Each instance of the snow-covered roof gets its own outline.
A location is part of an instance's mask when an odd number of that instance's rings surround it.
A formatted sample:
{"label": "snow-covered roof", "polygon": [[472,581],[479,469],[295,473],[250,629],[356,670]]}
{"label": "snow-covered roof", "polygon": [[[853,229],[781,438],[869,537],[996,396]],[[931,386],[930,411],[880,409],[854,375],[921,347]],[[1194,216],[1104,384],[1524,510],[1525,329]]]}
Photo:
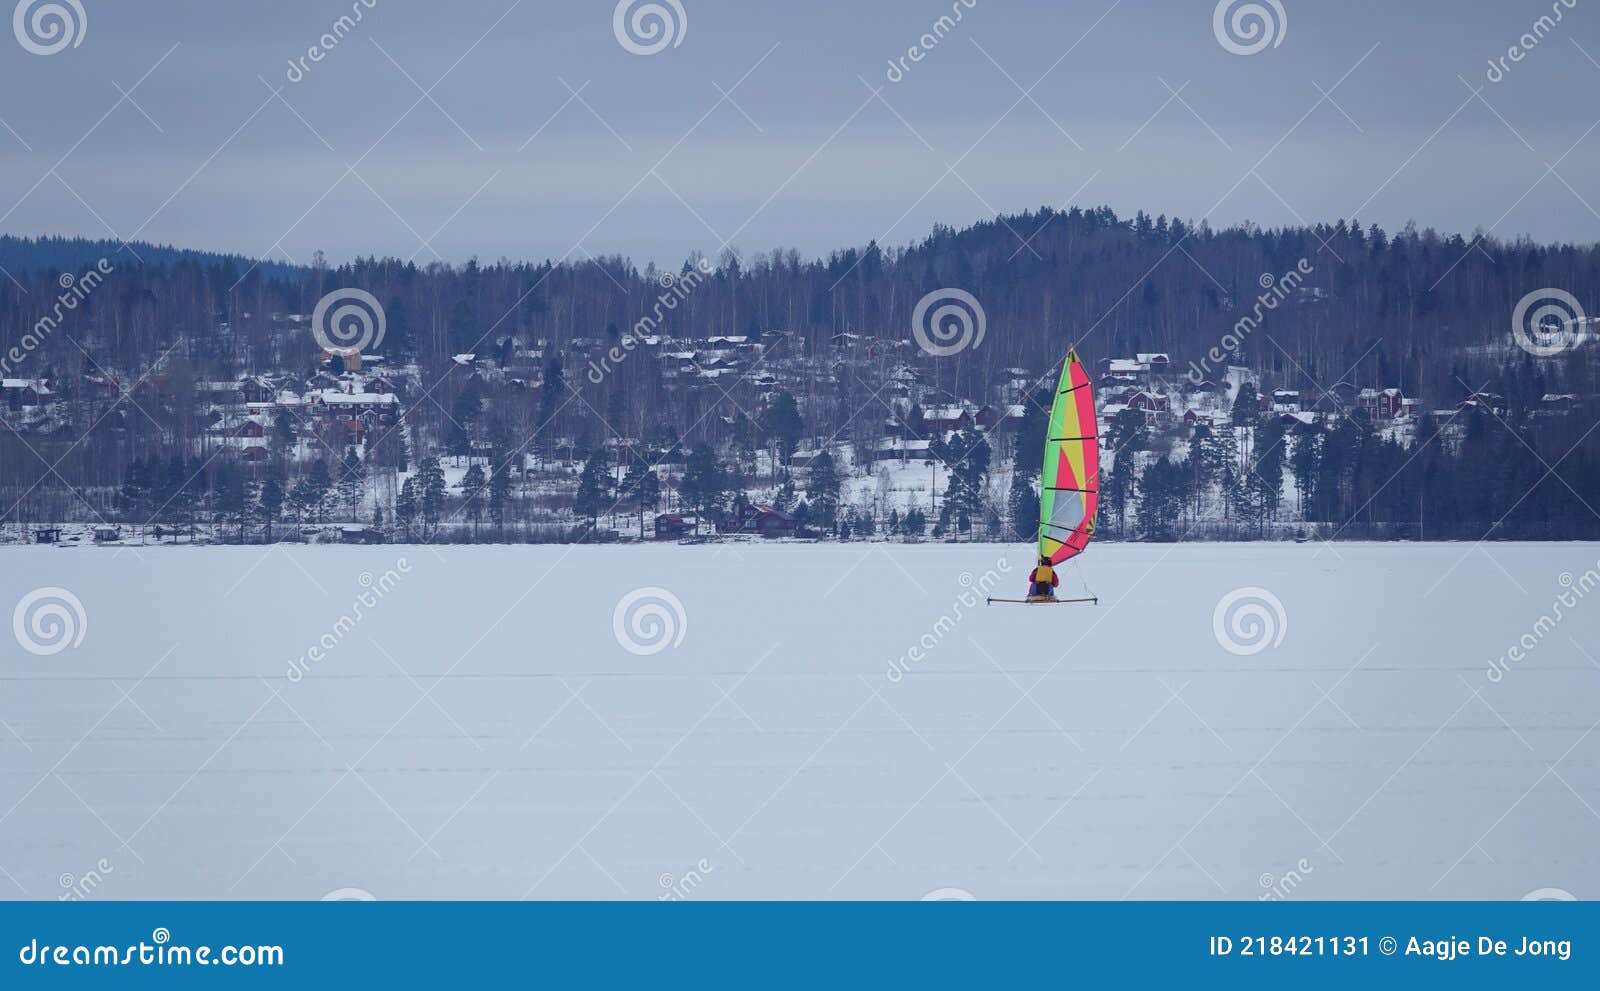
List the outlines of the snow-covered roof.
{"label": "snow-covered roof", "polygon": [[385,405],[398,403],[397,397],[391,394],[369,393],[345,393],[332,390],[324,390],[318,394],[317,399],[322,403],[328,405]]}
{"label": "snow-covered roof", "polygon": [[1135,374],[1146,370],[1147,366],[1134,359],[1121,359],[1113,358],[1108,362],[1108,371],[1113,374]]}
{"label": "snow-covered roof", "polygon": [[1138,362],[1145,365],[1170,363],[1170,357],[1165,353],[1140,353],[1136,356]]}

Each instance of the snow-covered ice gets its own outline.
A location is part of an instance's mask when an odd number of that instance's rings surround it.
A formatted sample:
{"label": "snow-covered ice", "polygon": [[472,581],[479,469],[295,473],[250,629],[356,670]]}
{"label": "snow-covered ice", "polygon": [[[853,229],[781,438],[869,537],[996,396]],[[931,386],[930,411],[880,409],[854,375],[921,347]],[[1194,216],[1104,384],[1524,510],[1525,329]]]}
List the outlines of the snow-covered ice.
{"label": "snow-covered ice", "polygon": [[[92,898],[318,898],[335,889],[360,888],[379,898],[916,898],[949,887],[983,898],[1516,898],[1541,887],[1600,897],[1600,594],[1586,590],[1600,547],[1587,544],[1098,545],[1063,581],[1064,594],[1089,583],[1101,606],[968,607],[969,583],[1019,595],[1031,557],[1026,546],[885,544],[556,547],[23,548],[4,552],[0,604],[7,613],[37,588],[61,587],[82,603],[82,643],[39,656],[6,634],[0,651],[0,895],[46,899],[76,893],[93,876]],[[1215,626],[1218,602],[1235,597],[1242,621],[1265,620],[1264,643]],[[657,590],[631,599],[640,626],[615,611],[636,589]],[[1520,640],[1519,658],[1488,672]]]}

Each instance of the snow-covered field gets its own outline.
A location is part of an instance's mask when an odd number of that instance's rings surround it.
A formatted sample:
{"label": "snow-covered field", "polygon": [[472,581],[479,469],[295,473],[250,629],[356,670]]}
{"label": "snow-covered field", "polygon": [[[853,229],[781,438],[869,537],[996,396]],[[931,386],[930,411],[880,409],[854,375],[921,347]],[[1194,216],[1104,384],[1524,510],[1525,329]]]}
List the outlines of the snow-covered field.
{"label": "snow-covered field", "polygon": [[[1064,594],[1089,581],[1101,606],[967,606],[968,584],[1022,593],[1028,548],[978,545],[782,545],[603,547],[16,548],[0,555],[0,607],[25,606],[21,634],[0,641],[0,895],[41,898],[318,898],[339,888],[383,898],[914,898],[949,887],[983,898],[1518,898],[1541,887],[1600,897],[1600,592],[1588,591],[1600,545],[1312,545],[1100,545],[1063,581]],[[61,643],[27,626],[48,587],[82,641]],[[1255,641],[1213,622],[1220,601],[1250,587],[1232,610],[1271,624]],[[1494,677],[1489,668],[1520,640],[1531,645]]]}

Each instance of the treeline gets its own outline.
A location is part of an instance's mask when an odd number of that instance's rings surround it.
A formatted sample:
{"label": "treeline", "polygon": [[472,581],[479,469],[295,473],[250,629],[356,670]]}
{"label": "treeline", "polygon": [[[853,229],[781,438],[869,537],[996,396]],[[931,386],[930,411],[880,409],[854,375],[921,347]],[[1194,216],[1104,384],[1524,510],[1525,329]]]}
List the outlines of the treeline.
{"label": "treeline", "polygon": [[[49,379],[61,404],[43,434],[0,428],[0,510],[26,500],[28,518],[112,508],[132,463],[194,456],[207,425],[196,409],[194,382],[276,371],[311,374],[321,349],[308,329],[284,317],[309,313],[330,290],[359,287],[382,302],[387,330],[375,353],[420,368],[420,383],[403,396],[415,458],[483,446],[548,453],[554,437],[579,439],[588,450],[607,438],[650,438],[669,431],[687,447],[724,451],[770,429],[751,391],[667,386],[657,361],[637,353],[594,376],[563,348],[578,337],[618,346],[651,314],[650,333],[684,338],[781,332],[762,368],[782,367],[809,437],[874,440],[888,411],[878,392],[893,364],[910,361],[933,396],[986,401],[1009,367],[1047,378],[1071,343],[1090,361],[1147,350],[1171,353],[1177,370],[1206,353],[1251,312],[1265,278],[1310,269],[1288,300],[1266,314],[1227,356],[1282,387],[1395,386],[1443,411],[1480,389],[1504,396],[1505,416],[1460,444],[1430,444],[1411,462],[1369,433],[1318,439],[1326,480],[1309,488],[1308,520],[1377,526],[1426,521],[1428,535],[1446,535],[1453,517],[1469,529],[1513,509],[1498,534],[1584,526],[1568,491],[1593,480],[1599,366],[1585,347],[1543,360],[1506,348],[1514,306],[1528,291],[1557,286],[1600,313],[1600,250],[1593,246],[1543,245],[1406,228],[1392,233],[1354,219],[1306,227],[1217,229],[1166,216],[1047,208],[956,229],[943,227],[903,249],[870,244],[810,260],[789,249],[689,260],[670,272],[622,258],[429,266],[378,258],[295,267],[137,245],[145,264],[116,244],[59,240],[0,242],[15,280],[0,280],[0,347],[24,351],[7,375]],[[979,299],[988,329],[981,345],[944,358],[928,359],[915,346],[878,351],[873,362],[836,362],[840,333],[907,341],[918,300],[941,288],[961,288]],[[517,347],[547,343],[536,387],[459,381],[451,356],[472,352],[508,366]],[[114,272],[45,334],[37,332],[68,276],[81,276],[98,253],[113,260]],[[1176,488],[1178,476],[1144,458],[1157,475],[1125,478],[1106,497],[1121,518],[1141,511],[1135,492]],[[984,525],[1016,508],[976,505],[965,479],[949,501],[948,529]],[[1162,523],[1223,480],[1211,477],[1184,499],[1159,500],[1144,511],[1153,536],[1179,526]],[[1584,408],[1557,421],[1534,418],[1545,392],[1578,393]],[[1226,498],[1252,518],[1282,516],[1279,501],[1230,488]],[[111,410],[83,382],[97,372],[117,379]],[[665,311],[658,304],[672,275],[691,287]],[[1230,459],[1224,450],[1187,467],[1191,481]],[[223,458],[203,469],[206,491],[215,491]],[[1530,450],[1557,467],[1550,478]],[[336,478],[337,454],[322,467]]]}
{"label": "treeline", "polygon": [[[1531,418],[1514,423],[1484,403],[1465,406],[1443,422],[1431,410],[1421,415],[1409,444],[1384,435],[1361,410],[1353,410],[1326,425],[1293,427],[1258,413],[1255,390],[1247,386],[1238,397],[1228,427],[1197,426],[1180,457],[1168,449],[1156,450],[1143,413],[1125,409],[1109,423],[1106,446],[1111,463],[1101,473],[1100,536],[1161,542],[1222,535],[1244,538],[1280,535],[1287,528],[1331,538],[1463,540],[1600,540],[1600,515],[1593,506],[1600,488],[1600,448],[1591,441],[1592,418]],[[1036,422],[1018,439],[1017,474],[1008,518],[1018,539],[1031,537],[1036,527],[1038,460],[1032,452]]]}

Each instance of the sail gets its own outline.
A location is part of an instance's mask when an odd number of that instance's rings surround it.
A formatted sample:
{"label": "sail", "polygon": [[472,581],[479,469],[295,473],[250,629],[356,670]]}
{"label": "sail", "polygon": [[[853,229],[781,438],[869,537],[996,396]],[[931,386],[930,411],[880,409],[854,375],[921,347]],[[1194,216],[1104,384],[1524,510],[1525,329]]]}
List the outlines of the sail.
{"label": "sail", "polygon": [[1039,556],[1058,564],[1083,552],[1094,532],[1098,499],[1099,451],[1093,391],[1088,372],[1073,350],[1066,359],[1054,399],[1046,436],[1040,505]]}

